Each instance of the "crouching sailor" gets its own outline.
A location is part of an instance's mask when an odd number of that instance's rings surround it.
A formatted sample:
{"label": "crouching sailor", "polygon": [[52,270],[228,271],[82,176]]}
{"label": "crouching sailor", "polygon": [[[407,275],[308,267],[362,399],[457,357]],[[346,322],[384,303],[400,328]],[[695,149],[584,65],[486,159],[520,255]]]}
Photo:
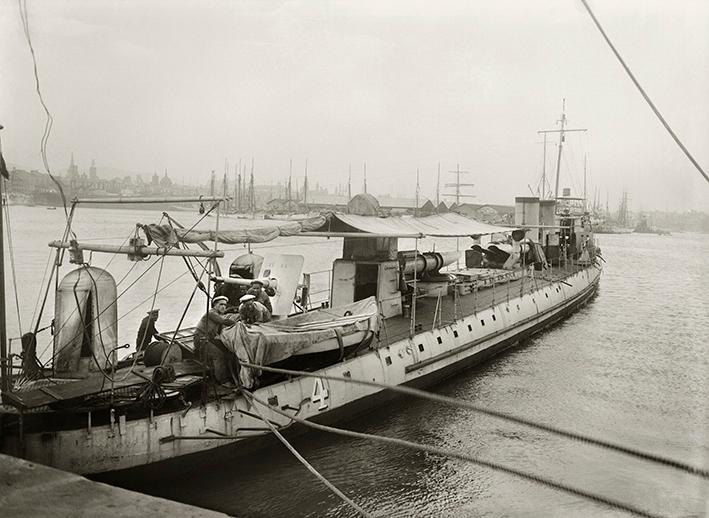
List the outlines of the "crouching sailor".
{"label": "crouching sailor", "polygon": [[256,299],[254,294],[249,293],[240,298],[241,305],[239,307],[239,312],[242,322],[249,325],[251,324],[267,322],[271,320],[271,314],[267,307]]}
{"label": "crouching sailor", "polygon": [[226,383],[229,379],[228,363],[231,355],[217,337],[224,328],[234,324],[233,317],[226,316],[228,298],[224,296],[215,296],[211,302],[212,307],[199,321],[194,332],[194,341],[195,351],[204,364],[209,368],[214,379],[219,383]]}

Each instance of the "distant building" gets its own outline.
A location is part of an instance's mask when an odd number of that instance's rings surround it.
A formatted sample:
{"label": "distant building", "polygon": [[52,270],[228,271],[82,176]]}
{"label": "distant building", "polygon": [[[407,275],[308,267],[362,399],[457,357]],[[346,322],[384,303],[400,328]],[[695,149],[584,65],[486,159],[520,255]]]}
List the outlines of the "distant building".
{"label": "distant building", "polygon": [[168,177],[167,170],[166,170],[164,175],[163,178],[161,178],[159,183],[161,188],[164,192],[168,192],[171,188],[173,184],[172,185],[172,180]]}
{"label": "distant building", "polygon": [[512,223],[514,220],[514,206],[486,204],[473,204],[465,203],[454,209],[452,205],[450,210],[483,222],[490,223]]}
{"label": "distant building", "polygon": [[95,159],[92,159],[91,165],[89,169],[89,180],[93,182],[97,181],[98,180],[97,171],[95,164]]}
{"label": "distant building", "polygon": [[77,178],[79,176],[78,167],[75,163],[73,154],[72,152],[70,163],[67,169],[67,173],[66,175],[70,180],[73,179]]}

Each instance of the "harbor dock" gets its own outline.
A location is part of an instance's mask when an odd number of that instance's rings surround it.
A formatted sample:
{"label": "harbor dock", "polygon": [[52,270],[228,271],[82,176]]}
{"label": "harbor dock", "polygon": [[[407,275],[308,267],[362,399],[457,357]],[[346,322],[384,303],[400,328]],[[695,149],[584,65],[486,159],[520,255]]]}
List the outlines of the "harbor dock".
{"label": "harbor dock", "polygon": [[26,518],[52,516],[56,518],[107,516],[114,518],[149,516],[155,518],[164,517],[219,518],[227,515],[192,506],[138,493],[89,480],[81,476],[6,455],[0,454],[0,513],[4,518],[21,517]]}

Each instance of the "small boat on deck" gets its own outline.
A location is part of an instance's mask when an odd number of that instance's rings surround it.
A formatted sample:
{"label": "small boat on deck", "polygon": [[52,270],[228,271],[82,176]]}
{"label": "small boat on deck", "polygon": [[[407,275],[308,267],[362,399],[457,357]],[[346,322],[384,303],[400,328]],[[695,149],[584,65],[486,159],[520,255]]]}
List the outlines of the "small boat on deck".
{"label": "small boat on deck", "polygon": [[[3,373],[0,451],[76,473],[112,478],[155,468],[191,466],[199,459],[215,458],[252,449],[271,432],[239,389],[252,388],[256,397],[270,404],[259,411],[283,431],[295,426],[279,412],[293,412],[302,418],[320,421],[347,419],[390,397],[380,388],[317,378],[318,373],[399,385],[425,386],[493,356],[563,318],[588,302],[596,291],[602,270],[591,231],[582,214],[555,215],[556,223],[540,225],[529,218],[534,201],[524,197],[517,202],[527,219],[513,228],[492,226],[453,213],[422,217],[385,217],[332,213],[298,221],[278,222],[241,230],[198,231],[181,229],[174,225],[144,225],[147,241],[137,237],[128,246],[114,247],[75,240],[52,242],[59,255],[69,250],[70,261],[76,265],[57,285],[53,363],[39,368],[30,336],[26,341],[19,366],[9,363]],[[302,275],[303,257],[295,255],[266,255],[253,275],[274,287],[273,322],[248,325],[240,321],[222,331],[220,339],[236,360],[312,372],[316,377],[269,374],[243,365],[230,384],[218,385],[194,353],[193,328],[178,328],[161,336],[166,345],[180,349],[179,359],[148,367],[136,356],[119,362],[118,313],[115,281],[109,272],[86,264],[84,250],[126,254],[130,260],[195,255],[203,258],[211,276],[220,277],[217,260],[224,253],[202,244],[207,241],[259,244],[284,236],[342,238],[342,257],[333,261],[325,300],[312,301],[311,275]],[[471,238],[463,270],[451,269],[460,252],[421,252],[417,247],[421,239]],[[482,237],[506,235],[507,245],[482,246]],[[401,239],[414,240],[414,250],[398,250]],[[201,243],[201,249],[187,249],[188,244]],[[187,288],[199,286],[199,276]]]}

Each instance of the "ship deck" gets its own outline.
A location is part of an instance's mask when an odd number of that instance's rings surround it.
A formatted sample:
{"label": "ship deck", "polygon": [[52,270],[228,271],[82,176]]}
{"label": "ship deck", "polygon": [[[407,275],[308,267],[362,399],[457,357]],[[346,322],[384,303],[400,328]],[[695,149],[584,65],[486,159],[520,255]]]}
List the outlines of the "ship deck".
{"label": "ship deck", "polygon": [[[385,319],[380,337],[383,345],[390,345],[411,335],[412,327],[418,332],[427,331],[448,325],[459,319],[490,308],[503,301],[507,301],[560,281],[581,270],[583,267],[570,265],[565,267],[556,267],[545,272],[534,271],[533,275],[529,275],[514,279],[510,278],[479,288],[465,295],[450,295],[439,297],[416,297],[415,324],[412,324],[412,317],[403,315]],[[505,270],[493,270],[490,274],[494,276]],[[463,269],[461,273],[472,272]]]}
{"label": "ship deck", "polygon": [[[462,270],[455,273],[477,279],[479,287],[466,294],[459,294],[459,287],[465,286],[465,282],[453,286],[456,294],[437,297],[417,297],[415,303],[415,325],[410,316],[401,315],[384,320],[379,338],[382,345],[387,346],[410,336],[413,327],[416,334],[451,324],[457,320],[490,308],[504,301],[513,299],[556,282],[563,282],[565,278],[580,270],[579,266],[568,266],[543,272],[536,271],[522,275],[522,271],[513,272],[504,270]],[[63,384],[56,381],[48,385],[21,392],[13,392],[4,396],[16,407],[24,410],[45,408],[52,403],[83,400],[87,395],[105,393],[111,390],[103,376],[95,376]],[[113,386],[113,391],[143,385],[152,378],[153,367],[133,367],[117,370],[120,381]],[[185,361],[175,365],[177,379],[176,386],[181,381],[192,383],[200,379],[203,369],[197,362]]]}

